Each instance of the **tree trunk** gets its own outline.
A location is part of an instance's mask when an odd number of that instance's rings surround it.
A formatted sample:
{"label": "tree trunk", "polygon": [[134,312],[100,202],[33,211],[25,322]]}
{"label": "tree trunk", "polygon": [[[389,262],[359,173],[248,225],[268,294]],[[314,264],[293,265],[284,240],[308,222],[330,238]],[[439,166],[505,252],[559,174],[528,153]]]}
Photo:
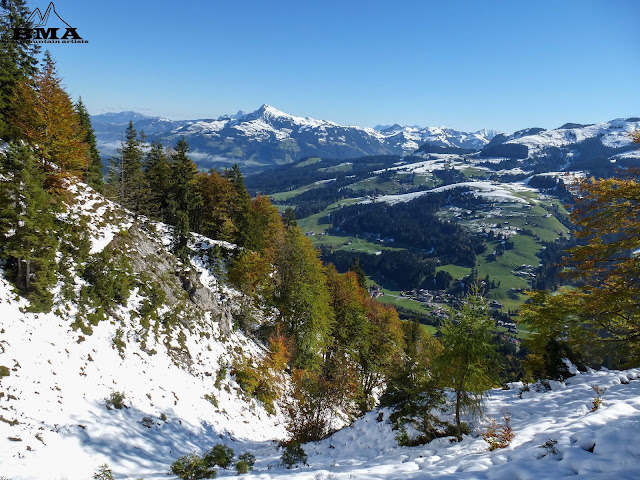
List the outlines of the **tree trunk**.
{"label": "tree trunk", "polygon": [[26,259],[25,262],[26,265],[25,280],[26,291],[29,291],[30,285],[30,275],[31,271],[30,267],[31,261],[30,259]]}
{"label": "tree trunk", "polygon": [[460,404],[461,392],[456,392],[456,409],[455,414],[457,431],[458,433],[457,437],[458,441],[462,441],[462,431],[460,419]]}

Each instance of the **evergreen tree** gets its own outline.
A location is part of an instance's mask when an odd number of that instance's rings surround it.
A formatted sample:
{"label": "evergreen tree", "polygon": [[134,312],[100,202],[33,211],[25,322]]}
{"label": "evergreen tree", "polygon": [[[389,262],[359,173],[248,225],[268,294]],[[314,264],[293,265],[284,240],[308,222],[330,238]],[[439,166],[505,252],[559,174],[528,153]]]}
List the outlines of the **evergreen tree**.
{"label": "evergreen tree", "polygon": [[[1,240],[2,256],[8,259],[12,279],[16,285],[31,301],[30,309],[37,311],[50,311],[53,295],[49,292],[56,280],[56,236],[52,234],[55,228],[54,201],[45,188],[46,176],[29,148],[23,144],[10,143],[9,148],[3,159],[1,190],[0,196],[8,202],[3,208],[4,222]],[[11,225],[11,230],[7,230],[7,225]]]}
{"label": "evergreen tree", "polygon": [[494,386],[497,370],[497,354],[492,332],[495,323],[490,315],[490,310],[484,298],[476,291],[464,299],[462,306],[459,310],[449,310],[449,317],[444,320],[440,328],[441,340],[443,352],[439,359],[439,376],[444,386],[452,389],[455,395],[455,415],[458,440],[461,440],[463,431],[460,416],[464,410],[474,413],[481,413],[484,392]]}
{"label": "evergreen tree", "polygon": [[122,145],[120,152],[121,157],[120,188],[120,193],[119,197],[122,206],[129,209],[134,212],[134,215],[143,214],[149,214],[150,192],[142,167],[144,154],[142,149],[141,142],[133,125],[132,121],[130,121],[125,134],[125,141]]}
{"label": "evergreen tree", "polygon": [[436,360],[442,351],[442,346],[439,341],[426,331],[421,324],[415,321],[407,321],[402,324],[404,343],[404,350],[401,361],[394,363],[386,385],[386,389],[381,399],[381,406],[394,406],[394,412],[390,419],[399,427],[409,424],[415,427],[423,436],[421,440],[428,441],[439,435],[437,430],[445,425],[431,411],[441,408],[445,401],[444,391],[438,384],[435,367]]}
{"label": "evergreen tree", "polygon": [[111,157],[109,160],[109,167],[106,182],[104,189],[105,196],[111,200],[120,202],[121,186],[121,174],[122,168],[121,163],[122,157]]}
{"label": "evergreen tree", "polygon": [[351,271],[355,273],[359,286],[363,289],[367,290],[367,281],[365,272],[362,268],[360,264],[360,258],[356,257],[353,262],[349,269]]}
{"label": "evergreen tree", "polygon": [[169,203],[168,198],[171,185],[171,165],[168,159],[163,146],[160,140],[153,141],[146,156],[144,173],[150,194],[150,213],[151,215],[164,221],[168,221],[169,213]]}
{"label": "evergreen tree", "polygon": [[285,211],[282,216],[283,224],[284,222],[285,227],[292,226],[297,226],[297,223],[295,215],[293,209],[289,206]]}
{"label": "evergreen tree", "polygon": [[13,98],[16,85],[21,82],[27,82],[30,77],[35,74],[38,63],[36,57],[39,51],[39,45],[28,42],[13,42],[13,28],[29,28],[33,27],[28,21],[30,13],[24,0],[0,0],[0,138],[7,140],[20,138],[20,132],[11,123],[10,118],[15,117]]}
{"label": "evergreen tree", "polygon": [[81,98],[79,98],[75,105],[76,111],[78,115],[81,127],[84,131],[84,141],[87,145],[89,150],[89,159],[88,166],[83,176],[83,181],[97,191],[103,194],[104,188],[104,181],[102,173],[102,162],[97,147],[95,135],[91,123],[90,116]]}
{"label": "evergreen tree", "polygon": [[231,183],[235,192],[235,197],[233,201],[232,219],[233,223],[238,229],[238,234],[235,242],[243,247],[246,239],[244,234],[248,219],[247,218],[251,203],[251,198],[245,188],[242,174],[237,164],[234,164],[231,169],[225,171],[225,176]]}
{"label": "evergreen tree", "polygon": [[172,182],[169,195],[170,216],[171,222],[174,226],[173,233],[173,252],[184,261],[188,263],[189,255],[188,244],[190,240],[194,213],[199,210],[201,201],[195,181],[196,173],[196,167],[187,155],[189,147],[184,137],[177,142],[172,158]]}

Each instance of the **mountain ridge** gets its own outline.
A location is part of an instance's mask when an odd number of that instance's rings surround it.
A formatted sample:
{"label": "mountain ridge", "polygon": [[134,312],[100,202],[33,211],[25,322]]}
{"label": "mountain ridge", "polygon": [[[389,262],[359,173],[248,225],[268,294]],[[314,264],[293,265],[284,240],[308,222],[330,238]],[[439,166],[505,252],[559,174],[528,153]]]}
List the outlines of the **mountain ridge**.
{"label": "mountain ridge", "polygon": [[[194,159],[201,168],[228,166],[237,163],[246,170],[258,170],[289,163],[310,156],[338,158],[351,158],[360,156],[386,154],[408,154],[416,150],[424,143],[431,143],[438,146],[480,150],[499,132],[485,129],[474,132],[462,132],[446,127],[421,127],[396,124],[381,131],[374,128],[340,124],[332,121],[298,116],[286,113],[268,104],[264,104],[252,113],[240,111],[234,115],[222,115],[214,119],[170,120],[131,113],[135,128],[152,138],[156,137],[165,142],[174,142],[184,135],[190,145]],[[102,157],[107,158],[115,154],[123,131],[128,123],[127,112],[109,113],[92,116],[92,120]]]}

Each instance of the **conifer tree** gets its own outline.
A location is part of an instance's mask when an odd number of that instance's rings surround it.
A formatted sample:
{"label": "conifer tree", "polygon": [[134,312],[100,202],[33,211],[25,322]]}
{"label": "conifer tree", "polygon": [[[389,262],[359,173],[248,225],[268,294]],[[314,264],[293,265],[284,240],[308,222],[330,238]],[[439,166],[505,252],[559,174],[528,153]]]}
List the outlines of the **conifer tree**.
{"label": "conifer tree", "polygon": [[232,221],[239,231],[235,242],[240,245],[244,245],[246,239],[244,234],[247,223],[247,216],[250,208],[251,198],[245,188],[242,174],[237,164],[234,164],[231,169],[225,171],[225,176],[231,183],[235,192],[235,197],[233,200]]}
{"label": "conifer tree", "polygon": [[105,196],[111,200],[120,202],[121,186],[121,157],[115,157],[111,156],[109,160],[109,167],[106,182],[104,188]]}
{"label": "conifer tree", "polygon": [[351,271],[355,273],[357,278],[358,283],[361,288],[367,290],[367,283],[365,271],[361,268],[359,257],[356,257],[353,262],[349,269]]}
{"label": "conifer tree", "polygon": [[[49,311],[52,304],[51,286],[55,283],[56,262],[55,257],[57,241],[53,233],[55,226],[54,202],[45,189],[45,174],[28,146],[21,144],[11,143],[3,159],[2,172],[1,197],[8,202],[3,208],[3,215],[7,215],[3,226],[2,245],[2,256],[8,259],[12,278],[16,285],[31,301],[30,308],[36,311]],[[8,223],[11,227],[12,234],[6,228]]]}
{"label": "conifer tree", "polygon": [[297,226],[297,222],[293,209],[289,206],[285,211],[282,216],[283,224],[284,222],[285,227],[292,226]]}
{"label": "conifer tree", "polygon": [[494,386],[497,369],[497,354],[492,332],[495,323],[490,315],[490,310],[486,302],[476,289],[473,293],[466,297],[460,309],[449,311],[449,317],[444,320],[440,328],[441,340],[443,352],[438,361],[439,376],[444,386],[452,389],[455,395],[455,415],[458,441],[462,439],[463,430],[460,416],[462,412],[480,413],[485,391]]}
{"label": "conifer tree", "polygon": [[28,42],[13,42],[13,28],[29,28],[33,27],[28,21],[30,13],[24,0],[0,0],[0,138],[7,140],[20,138],[19,130],[12,125],[10,119],[15,116],[14,105],[12,99],[16,85],[21,82],[27,82],[30,77],[35,74],[38,63],[36,57],[39,51],[39,45]]}
{"label": "conifer tree", "polygon": [[238,229],[233,220],[237,193],[233,185],[229,179],[220,175],[217,171],[213,170],[208,173],[200,173],[197,177],[197,182],[200,195],[202,199],[201,224],[201,233],[213,239],[216,239],[233,242],[238,238]]}
{"label": "conifer tree", "polygon": [[88,147],[89,162],[83,177],[84,182],[100,193],[104,192],[104,181],[102,171],[102,162],[97,148],[97,144],[94,132],[91,123],[90,115],[80,97],[75,105],[76,111],[78,115],[80,124],[84,132],[84,141]]}
{"label": "conifer tree", "polygon": [[20,82],[16,85],[13,98],[15,108],[11,119],[12,124],[33,149],[36,156],[41,162],[47,177],[46,184],[48,188],[60,188],[62,179],[73,176],[81,177],[86,169],[89,157],[87,145],[84,141],[84,130],[81,125],[79,117],[68,95],[63,89],[53,60],[50,54],[46,52],[42,69],[35,76],[33,86],[26,82]]}
{"label": "conifer tree", "polygon": [[184,136],[177,142],[172,158],[172,181],[169,196],[170,218],[173,225],[173,252],[185,262],[189,262],[189,250],[188,246],[191,236],[194,212],[200,209],[201,199],[195,182],[196,168],[187,155],[189,148]]}
{"label": "conifer tree", "polygon": [[120,193],[119,197],[122,206],[131,210],[135,215],[148,213],[150,193],[146,178],[143,171],[143,159],[144,155],[140,140],[131,120],[125,133],[125,140],[120,150],[121,159],[120,163],[121,167],[120,176]]}
{"label": "conifer tree", "polygon": [[424,440],[430,440],[442,424],[438,417],[431,411],[442,407],[445,400],[444,392],[438,383],[435,370],[436,360],[442,351],[442,346],[438,340],[425,330],[421,324],[415,321],[405,321],[402,325],[404,344],[404,350],[401,361],[394,363],[387,381],[385,392],[381,399],[381,406],[393,406],[395,411],[391,418],[399,427],[410,423],[424,436]]}
{"label": "conifer tree", "polygon": [[168,198],[171,184],[171,165],[168,159],[163,146],[160,140],[153,141],[146,156],[144,173],[150,194],[150,213],[151,215],[164,221],[168,221],[169,213],[169,202]]}

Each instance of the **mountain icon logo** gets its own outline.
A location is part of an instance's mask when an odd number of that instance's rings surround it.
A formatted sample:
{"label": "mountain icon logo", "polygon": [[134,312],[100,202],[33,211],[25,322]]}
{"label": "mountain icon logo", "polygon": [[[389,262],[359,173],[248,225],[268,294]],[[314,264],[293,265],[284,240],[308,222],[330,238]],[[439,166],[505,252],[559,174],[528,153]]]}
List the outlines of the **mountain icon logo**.
{"label": "mountain icon logo", "polygon": [[53,22],[55,22],[55,17],[67,27],[71,28],[71,25],[70,25],[60,17],[56,10],[53,2],[50,2],[43,16],[39,8],[36,8],[31,14],[28,19],[28,22],[32,23],[34,27],[43,27],[48,26],[50,18],[52,13],[54,14]]}
{"label": "mountain icon logo", "polygon": [[56,10],[55,4],[51,1],[48,5],[44,13],[38,8],[32,11],[27,20],[28,27],[21,26],[12,28],[13,32],[13,37],[8,41],[15,42],[38,43],[89,43],[78,34],[77,29],[64,20]]}

